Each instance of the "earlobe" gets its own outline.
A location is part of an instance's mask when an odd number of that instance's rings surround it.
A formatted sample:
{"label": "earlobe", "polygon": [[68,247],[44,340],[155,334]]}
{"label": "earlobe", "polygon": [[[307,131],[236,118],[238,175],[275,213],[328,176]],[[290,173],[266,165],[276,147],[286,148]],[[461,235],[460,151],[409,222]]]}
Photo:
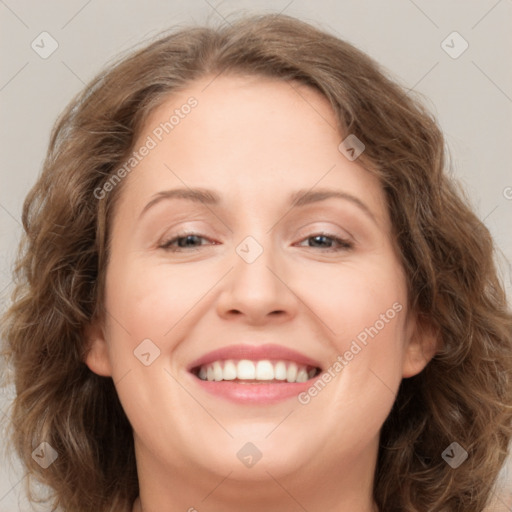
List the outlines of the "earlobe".
{"label": "earlobe", "polygon": [[108,349],[108,346],[100,322],[94,322],[86,327],[84,330],[84,337],[87,348],[87,350],[84,361],[91,371],[101,376],[105,376],[107,377],[112,375],[112,371]]}
{"label": "earlobe", "polygon": [[429,323],[421,321],[417,319],[414,327],[414,331],[410,337],[405,350],[403,366],[403,377],[406,378],[419,374],[431,360],[437,352],[439,343],[439,331]]}

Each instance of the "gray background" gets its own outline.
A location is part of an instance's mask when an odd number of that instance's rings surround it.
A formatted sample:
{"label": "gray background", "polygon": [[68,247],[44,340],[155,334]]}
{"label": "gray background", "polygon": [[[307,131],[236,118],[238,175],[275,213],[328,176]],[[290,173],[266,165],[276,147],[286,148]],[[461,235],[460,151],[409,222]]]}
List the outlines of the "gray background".
{"label": "gray background", "polygon": [[[74,0],[66,2],[0,0],[0,105],[2,118],[0,140],[0,302],[2,311],[11,288],[10,275],[20,231],[20,215],[23,199],[39,173],[53,123],[70,99],[112,58],[162,30],[177,24],[212,22],[225,24],[241,13],[282,12],[308,21],[353,43],[383,64],[401,84],[424,97],[445,133],[452,158],[453,174],[462,182],[478,214],[491,231],[502,253],[500,268],[510,297],[512,285],[512,221],[512,176],[510,158],[512,127],[512,0],[387,0],[335,0],[217,1],[213,0],[169,1],[122,1]],[[23,474],[15,462],[12,470],[4,456],[0,454],[0,512],[28,510],[23,497]],[[30,45],[45,30],[59,43],[57,50],[44,60]],[[503,481],[507,492],[498,498],[495,511],[512,511],[512,467],[503,471]],[[8,408],[10,390],[4,390],[0,396],[0,420]],[[456,59],[445,52],[458,53],[464,41],[452,36],[442,43],[455,30],[470,46]]]}

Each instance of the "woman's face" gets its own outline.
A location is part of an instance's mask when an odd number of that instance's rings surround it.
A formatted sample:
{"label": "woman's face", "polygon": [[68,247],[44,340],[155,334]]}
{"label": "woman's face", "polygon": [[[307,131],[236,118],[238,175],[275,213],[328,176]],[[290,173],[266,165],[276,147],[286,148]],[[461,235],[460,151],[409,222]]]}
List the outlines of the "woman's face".
{"label": "woman's face", "polygon": [[111,254],[107,270],[104,322],[90,327],[88,365],[94,372],[112,377],[133,430],[139,465],[199,475],[213,472],[212,484],[225,477],[254,482],[272,477],[283,480],[302,471],[337,474],[343,468],[367,473],[375,463],[379,431],[391,408],[401,379],[420,372],[427,361],[413,316],[407,307],[406,280],[391,233],[392,227],[383,191],[377,179],[338,149],[341,139],[329,102],[312,89],[266,78],[221,76],[198,81],[173,96],[153,112],[134,147],[140,159],[127,174],[113,220]]}

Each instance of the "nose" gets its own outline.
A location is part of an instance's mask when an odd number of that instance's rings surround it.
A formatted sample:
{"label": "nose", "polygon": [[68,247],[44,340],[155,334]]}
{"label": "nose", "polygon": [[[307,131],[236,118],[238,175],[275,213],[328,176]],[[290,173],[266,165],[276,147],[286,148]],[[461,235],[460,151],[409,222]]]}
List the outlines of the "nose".
{"label": "nose", "polygon": [[[218,314],[225,319],[239,318],[246,323],[253,325],[261,325],[270,321],[277,323],[289,320],[296,315],[298,298],[293,291],[293,285],[289,282],[291,278],[290,266],[286,268],[283,261],[269,245],[256,247],[254,241],[248,245],[237,247],[238,251],[233,256],[233,270],[227,274],[223,288],[218,298],[217,307]],[[250,251],[262,251],[256,259],[252,260]],[[249,247],[245,254],[241,251]]]}

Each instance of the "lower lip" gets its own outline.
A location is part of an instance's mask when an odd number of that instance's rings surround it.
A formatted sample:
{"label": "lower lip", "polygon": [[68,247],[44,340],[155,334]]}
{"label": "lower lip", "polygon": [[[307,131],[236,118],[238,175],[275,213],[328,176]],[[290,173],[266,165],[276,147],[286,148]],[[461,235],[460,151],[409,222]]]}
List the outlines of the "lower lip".
{"label": "lower lip", "polygon": [[297,398],[299,394],[311,387],[316,380],[316,377],[305,382],[299,383],[278,382],[276,383],[265,382],[257,383],[242,383],[230,381],[204,381],[193,375],[192,377],[202,389],[212,394],[234,402],[248,404],[270,404],[293,398]]}

